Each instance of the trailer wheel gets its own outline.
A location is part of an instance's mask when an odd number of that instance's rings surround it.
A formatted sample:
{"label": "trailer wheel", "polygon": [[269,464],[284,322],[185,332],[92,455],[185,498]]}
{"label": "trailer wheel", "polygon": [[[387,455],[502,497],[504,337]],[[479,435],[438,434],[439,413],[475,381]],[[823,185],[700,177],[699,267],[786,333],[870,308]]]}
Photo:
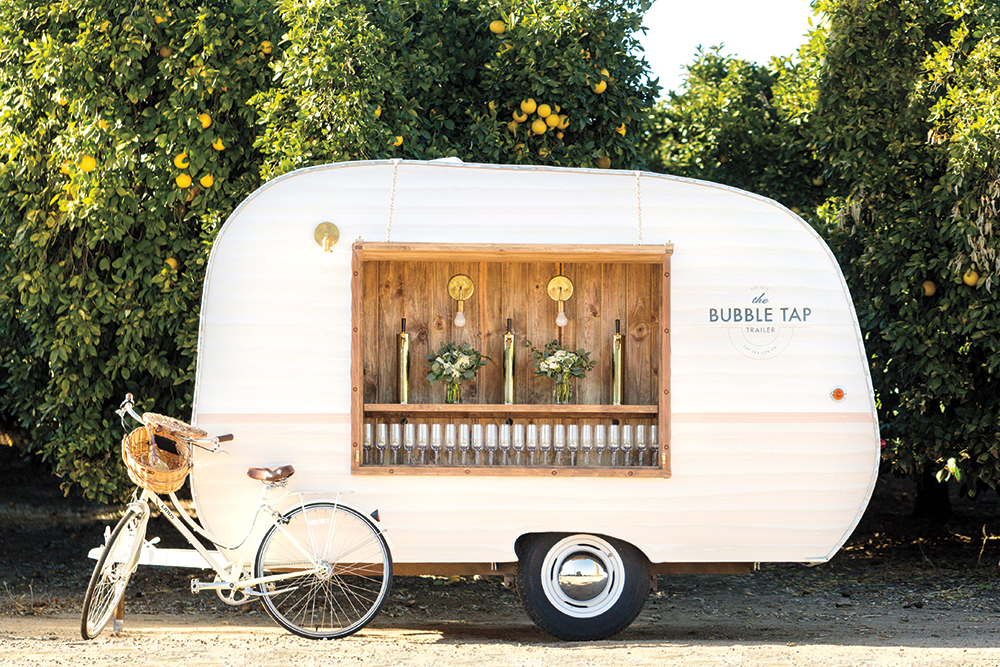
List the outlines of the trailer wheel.
{"label": "trailer wheel", "polygon": [[540,627],[553,636],[570,641],[600,640],[615,635],[630,625],[642,609],[650,588],[649,563],[645,556],[633,546],[615,539],[583,534],[570,535],[546,534],[533,539],[526,547],[518,565],[517,587],[521,601],[530,618]]}

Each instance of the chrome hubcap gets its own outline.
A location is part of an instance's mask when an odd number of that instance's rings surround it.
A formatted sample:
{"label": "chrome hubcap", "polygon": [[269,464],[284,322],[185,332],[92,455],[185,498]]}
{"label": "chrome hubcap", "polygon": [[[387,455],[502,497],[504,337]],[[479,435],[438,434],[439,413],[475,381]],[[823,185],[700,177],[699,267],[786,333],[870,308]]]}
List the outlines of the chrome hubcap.
{"label": "chrome hubcap", "polygon": [[563,561],[558,574],[558,584],[563,593],[569,598],[575,601],[584,602],[595,599],[606,590],[609,580],[609,574],[602,561],[586,552],[576,552]]}
{"label": "chrome hubcap", "polygon": [[581,534],[565,538],[552,547],[546,555],[542,565],[542,587],[548,601],[561,613],[576,618],[591,618],[603,614],[616,604],[622,594],[625,578],[624,564],[614,547],[605,540],[595,536]]}

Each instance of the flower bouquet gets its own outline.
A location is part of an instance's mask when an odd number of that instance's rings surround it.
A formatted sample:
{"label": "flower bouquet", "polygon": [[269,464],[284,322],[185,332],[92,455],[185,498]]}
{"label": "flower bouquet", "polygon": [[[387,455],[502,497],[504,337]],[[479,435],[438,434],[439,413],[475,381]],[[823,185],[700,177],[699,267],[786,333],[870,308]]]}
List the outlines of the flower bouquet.
{"label": "flower bouquet", "polygon": [[474,378],[478,369],[486,365],[490,359],[471,347],[467,343],[460,345],[453,343],[444,343],[437,352],[426,355],[426,359],[431,368],[427,376],[428,381],[433,384],[439,381],[444,381],[446,385],[445,403],[461,403],[461,393],[460,382]]}
{"label": "flower bouquet", "polygon": [[559,404],[568,404],[572,397],[572,386],[569,382],[571,378],[582,378],[594,367],[595,362],[590,359],[589,353],[581,348],[573,352],[562,348],[557,340],[553,339],[541,349],[536,348],[530,341],[526,341],[525,345],[531,348],[531,352],[536,375],[546,376],[554,379],[553,402]]}

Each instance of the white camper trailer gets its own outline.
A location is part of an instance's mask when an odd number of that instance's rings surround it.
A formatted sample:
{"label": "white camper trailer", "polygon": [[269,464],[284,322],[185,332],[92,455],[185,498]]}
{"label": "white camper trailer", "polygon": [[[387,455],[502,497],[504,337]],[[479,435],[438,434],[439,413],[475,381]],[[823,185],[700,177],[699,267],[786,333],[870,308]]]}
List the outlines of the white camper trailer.
{"label": "white camper trailer", "polygon": [[[628,625],[642,607],[652,573],[746,572],[759,562],[821,563],[832,558],[857,524],[873,491],[879,460],[878,422],[863,344],[848,288],[830,249],[804,221],[773,201],[723,186],[651,173],[469,164],[447,160],[355,162],[304,169],[276,179],[254,193],[228,218],[213,247],[204,285],[193,423],[213,433],[233,432],[229,458],[198,452],[191,484],[199,515],[213,533],[237,541],[259,488],[244,475],[248,466],[294,465],[289,490],[343,494],[341,502],[377,519],[390,548],[396,574],[515,574],[529,615],[556,636],[581,639],[608,636]],[[526,340],[539,347],[554,339],[570,350],[586,349],[596,366],[574,382],[569,404],[553,403],[553,379],[535,374]],[[425,358],[445,343],[467,343],[492,361],[459,387],[461,403],[445,403],[445,385],[428,382]]]}

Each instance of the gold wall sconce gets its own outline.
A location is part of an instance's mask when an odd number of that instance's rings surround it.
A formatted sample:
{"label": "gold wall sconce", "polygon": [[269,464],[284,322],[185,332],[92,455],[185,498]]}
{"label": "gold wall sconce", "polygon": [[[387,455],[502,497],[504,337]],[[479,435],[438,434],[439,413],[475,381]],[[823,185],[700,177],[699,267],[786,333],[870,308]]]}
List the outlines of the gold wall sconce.
{"label": "gold wall sconce", "polygon": [[573,284],[568,277],[561,275],[557,275],[550,280],[547,286],[547,292],[550,297],[558,303],[558,312],[556,318],[556,325],[559,327],[565,327],[568,323],[568,319],[565,313],[564,307],[565,301],[572,296],[574,288]]}
{"label": "gold wall sconce", "polygon": [[450,279],[447,287],[449,295],[458,302],[457,309],[454,320],[454,325],[460,328],[465,326],[466,322],[466,317],[464,311],[464,304],[472,295],[474,291],[474,285],[472,280],[469,276],[462,274],[457,274]]}
{"label": "gold wall sconce", "polygon": [[332,223],[328,222],[318,224],[314,231],[314,240],[321,246],[323,254],[322,261],[325,264],[331,264],[333,259],[332,250],[333,246],[339,241],[340,233],[338,227]]}

